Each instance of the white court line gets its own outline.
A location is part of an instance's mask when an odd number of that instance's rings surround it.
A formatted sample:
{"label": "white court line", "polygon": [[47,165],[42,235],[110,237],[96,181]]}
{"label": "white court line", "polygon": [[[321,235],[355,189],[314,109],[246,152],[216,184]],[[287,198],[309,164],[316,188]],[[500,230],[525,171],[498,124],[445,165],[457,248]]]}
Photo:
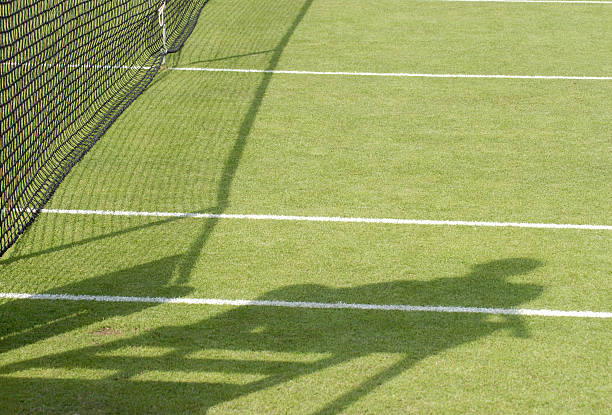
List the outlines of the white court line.
{"label": "white court line", "polygon": [[426,78],[466,78],[489,79],[520,79],[545,80],[612,80],[612,76],[576,76],[554,75],[519,75],[477,74],[442,74],[420,73],[400,73],[354,72],[332,71],[311,71],[287,70],[238,69],[226,68],[178,67],[172,67],[167,70],[176,71],[213,72],[255,73],[283,74],[296,75],[316,75],[339,76],[383,77],[403,77]]}
{"label": "white court line", "polygon": [[[476,79],[513,79],[536,80],[588,80],[605,81],[612,80],[612,76],[580,76],[558,75],[514,75],[492,74],[442,74],[422,73],[380,72],[320,71],[282,70],[246,69],[222,68],[182,67],[170,67],[166,69],[172,71],[197,72],[263,73],[270,74],[305,75],[332,76],[386,77],[413,78],[453,78]],[[153,69],[152,67],[142,66],[116,66],[73,64],[53,64],[44,63],[40,64],[25,64],[29,66],[83,68],[110,69],[147,70]],[[17,66],[18,63],[7,62],[0,65]],[[466,0],[442,0],[445,1],[468,1]],[[480,0],[469,0],[472,1],[482,1]]]}
{"label": "white court line", "polygon": [[305,302],[276,301],[272,300],[237,300],[215,299],[187,298],[141,297],[89,295],[49,294],[6,293],[0,293],[0,298],[9,299],[36,300],[69,301],[85,301],[123,303],[158,303],[229,306],[250,306],[319,309],[338,309],[419,312],[458,313],[467,313],[553,317],[604,318],[612,318],[612,312],[574,311],[569,311],[538,309],[488,308],[471,307],[437,306],[391,305],[338,303]]}
{"label": "white court line", "polygon": [[[325,222],[392,224],[399,225],[433,225],[485,227],[510,227],[525,228],[558,229],[599,230],[612,230],[612,225],[568,224],[538,223],[500,222],[467,221],[453,220],[429,220],[407,219],[381,218],[339,217],[307,216],[273,215],[251,214],[224,214],[202,213],[160,212],[126,211],[92,210],[46,209],[41,209],[40,213],[53,214],[119,216],[164,217],[184,218],[211,219],[268,220],[285,221]],[[32,212],[35,210],[27,209]]]}

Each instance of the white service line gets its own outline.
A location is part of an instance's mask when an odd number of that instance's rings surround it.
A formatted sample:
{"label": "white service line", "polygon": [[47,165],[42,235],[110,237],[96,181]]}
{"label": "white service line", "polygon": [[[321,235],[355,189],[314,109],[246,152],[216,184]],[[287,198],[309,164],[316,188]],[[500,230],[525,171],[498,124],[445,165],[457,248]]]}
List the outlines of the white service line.
{"label": "white service line", "polygon": [[316,309],[337,309],[420,312],[455,313],[467,313],[553,317],[604,318],[612,318],[612,312],[574,311],[569,311],[538,309],[489,308],[469,307],[439,306],[390,305],[338,303],[302,302],[265,300],[235,300],[191,298],[141,297],[90,295],[49,294],[7,293],[0,293],[0,299],[44,300],[61,301],[84,301],[122,303],[161,303],[199,305],[238,306],[253,306],[295,308]]}
{"label": "white service line", "polygon": [[[612,76],[577,76],[555,75],[511,75],[489,74],[444,74],[388,72],[390,73],[364,72],[329,71],[275,70],[251,69],[217,68],[186,67],[170,67],[166,70],[174,71],[197,72],[222,72],[245,73],[259,73],[301,75],[378,77],[433,78],[501,79],[551,80],[588,80],[605,81],[612,80]],[[117,66],[97,65],[75,64],[53,64],[43,63],[41,64],[24,64],[30,66],[82,68],[109,69],[142,70],[149,70],[153,67],[143,66]],[[1,65],[17,66],[19,63],[8,62],[0,64]],[[442,0],[445,1],[469,1],[467,0]],[[483,1],[481,0],[468,0],[471,1]]]}
{"label": "white service line", "polygon": [[91,210],[47,209],[41,209],[40,213],[54,214],[117,216],[167,217],[182,218],[209,219],[269,220],[282,221],[327,222],[352,223],[363,223],[409,225],[433,225],[485,227],[507,227],[553,229],[605,230],[612,230],[612,225],[566,224],[540,223],[494,222],[447,220],[428,220],[381,218],[337,217],[309,216],[273,215],[251,214],[224,214],[202,213],[164,212],[125,211]]}
{"label": "white service line", "polygon": [[186,67],[172,67],[167,70],[176,71],[216,72],[253,73],[285,74],[294,75],[316,75],[339,76],[385,77],[404,77],[427,78],[470,78],[493,79],[515,79],[548,80],[612,80],[612,76],[575,76],[553,75],[519,75],[477,74],[442,74],[420,73],[400,73],[354,72],[332,71],[311,71],[289,70],[273,70],[218,68]]}

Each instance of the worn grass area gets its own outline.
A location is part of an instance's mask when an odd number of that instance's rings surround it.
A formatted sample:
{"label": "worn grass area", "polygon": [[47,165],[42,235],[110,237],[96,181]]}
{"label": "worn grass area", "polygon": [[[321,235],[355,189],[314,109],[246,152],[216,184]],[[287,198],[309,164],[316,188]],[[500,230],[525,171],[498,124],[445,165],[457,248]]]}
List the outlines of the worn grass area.
{"label": "worn grass area", "polygon": [[[161,71],[151,86],[122,116],[62,184],[48,207],[70,209],[279,214],[596,224],[612,225],[611,82],[471,79],[400,79]],[[0,412],[11,413],[599,413],[612,412],[612,320],[364,311],[37,301],[0,301]],[[453,227],[58,215],[44,213],[0,262],[0,292],[150,296],[612,311],[612,232],[606,231]],[[184,50],[168,58],[168,66],[186,66],[305,70],[609,76],[612,72],[609,29],[612,5],[505,4],[379,1],[210,1]]]}

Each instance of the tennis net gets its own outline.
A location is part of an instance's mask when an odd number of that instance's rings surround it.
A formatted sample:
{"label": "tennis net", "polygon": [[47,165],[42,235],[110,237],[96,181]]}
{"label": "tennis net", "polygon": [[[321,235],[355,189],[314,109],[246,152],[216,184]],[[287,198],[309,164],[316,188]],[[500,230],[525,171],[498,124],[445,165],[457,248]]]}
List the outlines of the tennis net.
{"label": "tennis net", "polygon": [[120,114],[149,84],[159,69],[166,53],[177,51],[190,35],[207,0],[0,0],[0,206],[0,257],[13,244],[33,220],[71,169],[94,144]]}

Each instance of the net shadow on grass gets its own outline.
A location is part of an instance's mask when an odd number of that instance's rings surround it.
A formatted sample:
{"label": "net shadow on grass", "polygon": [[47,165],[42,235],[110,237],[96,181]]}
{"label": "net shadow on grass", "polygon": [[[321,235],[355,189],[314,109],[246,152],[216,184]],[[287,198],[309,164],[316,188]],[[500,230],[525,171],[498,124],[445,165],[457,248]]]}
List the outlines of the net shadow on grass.
{"label": "net shadow on grass", "polygon": [[99,241],[146,229],[151,227],[164,225],[178,220],[183,218],[169,218],[145,224],[139,225],[100,235],[82,239],[74,242],[62,244],[31,253],[21,254],[19,252],[19,247],[15,247],[13,252],[9,251],[9,255],[2,259],[0,259],[0,270],[4,267],[9,265],[15,262],[22,261],[58,252],[75,248],[79,246],[87,245]]}
{"label": "net shadow on grass", "polygon": [[[217,187],[216,198],[217,206],[211,210],[213,214],[224,214],[229,204],[232,184],[254,124],[274,73],[264,73],[255,93],[250,105],[240,125],[236,139],[224,165],[220,180]],[[200,234],[193,242],[185,255],[185,260],[181,263],[177,280],[177,284],[185,284],[190,280],[197,260],[199,256],[215,228],[219,220],[218,218],[211,218],[206,221]],[[305,0],[298,11],[296,16],[276,47],[272,49],[274,51],[265,70],[272,70],[276,69],[284,50],[287,46],[293,34],[312,5],[313,0]]]}
{"label": "net shadow on grass", "polygon": [[[186,217],[171,217],[166,219],[157,220],[147,223],[123,228],[117,231],[109,232],[99,235],[82,239],[72,242],[58,245],[33,252],[27,253],[20,253],[20,249],[23,245],[14,245],[5,257],[0,258],[0,271],[3,267],[7,267],[13,263],[38,257],[91,244],[107,239],[113,238],[154,227],[166,225],[175,222],[194,219]],[[189,213],[196,214],[215,213],[216,207]]]}
{"label": "net shadow on grass", "polygon": [[[205,208],[200,209],[192,213],[206,213],[221,214],[226,212],[230,202],[231,187],[252,129],[273,76],[273,73],[266,73],[261,78],[254,91],[250,104],[241,113],[242,120],[237,128],[235,139],[223,164],[220,168],[220,178],[214,191],[214,200]],[[16,262],[66,250],[153,227],[167,224],[185,218],[170,218],[130,227],[73,242],[63,244],[35,252],[21,253],[19,245],[11,251],[0,260],[0,267],[8,266]],[[190,280],[195,264],[218,223],[219,218],[212,218],[204,221],[200,233],[192,242],[186,250],[182,261],[179,261],[179,268],[177,284],[185,284]],[[279,61],[293,34],[303,19],[314,0],[306,0],[300,6],[296,5],[296,13],[292,21],[288,21],[279,36],[280,38],[273,48],[243,55],[245,56],[258,55],[273,52],[265,69],[272,70],[276,69]],[[163,85],[171,75],[173,71],[161,70],[153,80],[150,88],[157,85]],[[168,61],[174,64],[180,62],[183,49],[168,56]],[[134,123],[142,122],[142,117],[136,116]],[[253,84],[249,84],[243,88],[249,89]],[[216,127],[221,131],[222,125]],[[214,140],[221,137],[213,137]]]}
{"label": "net shadow on grass", "polygon": [[260,51],[242,54],[239,54],[217,58],[201,60],[193,61],[189,63],[191,64],[206,63],[210,62],[214,62],[228,60],[240,58],[253,56],[265,54],[273,52],[276,52],[276,49],[270,49],[268,50]]}
{"label": "net shadow on grass", "polygon": [[[308,412],[323,414],[339,413],[404,373],[424,359],[501,331],[523,338],[529,337],[520,316],[508,316],[492,319],[483,314],[463,314],[381,311],[301,309],[266,307],[240,307],[201,319],[196,308],[183,308],[177,311],[189,323],[159,327],[111,341],[0,366],[0,393],[12,397],[8,405],[18,412],[42,406],[62,411],[101,409],[113,413],[127,411],[153,413],[199,413],[215,406],[249,396],[247,405],[268,389],[278,391],[289,384],[312,388],[314,393]],[[476,265],[468,275],[423,281],[400,281],[371,284],[348,288],[332,288],[319,285],[294,285],[271,291],[258,299],[383,304],[431,304],[517,307],[538,297],[543,292],[540,285],[508,282],[509,277],[528,273],[543,264],[531,258],[508,258]],[[346,379],[329,390],[322,373],[352,362],[363,369],[354,372],[355,379]],[[37,302],[15,301],[11,313],[33,313],[48,309],[48,305]],[[98,314],[107,309],[142,310],[142,305],[100,305],[85,303],[81,308]],[[64,323],[75,330],[90,320],[86,314]],[[77,379],[87,370],[109,373],[97,379]],[[397,357],[381,368],[373,356],[387,354]],[[94,280],[89,284],[98,287],[117,276],[105,276]],[[32,327],[38,339],[46,329],[56,334],[51,325],[40,328]],[[158,355],[134,354],[134,350],[164,350]],[[17,333],[7,339],[13,342],[24,342],[23,334]],[[271,400],[262,405],[269,411],[279,410]],[[123,329],[110,323],[109,332]],[[52,376],[59,371],[67,375]],[[172,257],[167,265],[174,266]],[[87,399],[76,399],[79,394]]]}

